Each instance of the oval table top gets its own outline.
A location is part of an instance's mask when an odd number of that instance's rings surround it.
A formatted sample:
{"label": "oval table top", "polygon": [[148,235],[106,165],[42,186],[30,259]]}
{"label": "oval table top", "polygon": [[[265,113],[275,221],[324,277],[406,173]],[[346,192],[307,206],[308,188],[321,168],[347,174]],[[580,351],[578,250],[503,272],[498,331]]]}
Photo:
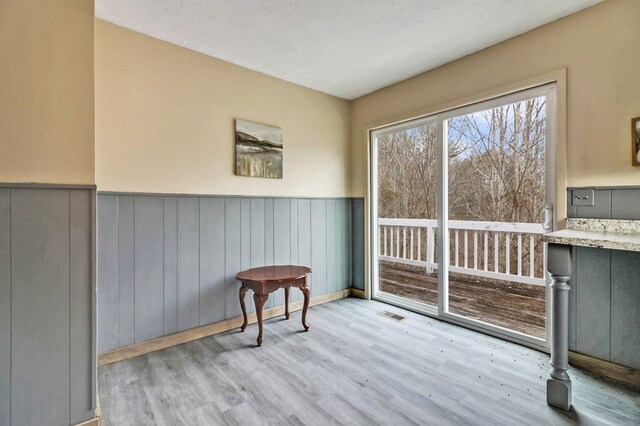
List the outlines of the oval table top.
{"label": "oval table top", "polygon": [[235,276],[238,281],[248,282],[247,281],[259,283],[276,282],[283,282],[297,280],[311,273],[311,269],[305,266],[289,265],[275,265],[271,266],[267,266],[254,268],[240,272]]}

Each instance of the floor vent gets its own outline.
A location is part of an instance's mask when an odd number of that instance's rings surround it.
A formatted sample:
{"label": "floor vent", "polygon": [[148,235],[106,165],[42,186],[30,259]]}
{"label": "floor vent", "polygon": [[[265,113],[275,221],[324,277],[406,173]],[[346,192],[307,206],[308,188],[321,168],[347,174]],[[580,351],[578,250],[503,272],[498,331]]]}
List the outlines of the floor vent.
{"label": "floor vent", "polygon": [[397,314],[386,311],[382,311],[377,313],[379,314],[379,315],[393,319],[399,321],[401,321],[405,319],[406,318],[402,316]]}

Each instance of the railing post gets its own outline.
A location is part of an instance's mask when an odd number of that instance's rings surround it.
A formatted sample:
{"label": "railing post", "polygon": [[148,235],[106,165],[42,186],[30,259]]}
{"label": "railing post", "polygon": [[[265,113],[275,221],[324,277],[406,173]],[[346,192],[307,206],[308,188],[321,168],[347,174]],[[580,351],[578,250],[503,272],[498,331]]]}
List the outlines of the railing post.
{"label": "railing post", "polygon": [[427,256],[426,260],[427,262],[426,273],[430,275],[433,271],[434,257],[434,249],[435,245],[434,238],[434,232],[432,227],[428,225],[427,230]]}

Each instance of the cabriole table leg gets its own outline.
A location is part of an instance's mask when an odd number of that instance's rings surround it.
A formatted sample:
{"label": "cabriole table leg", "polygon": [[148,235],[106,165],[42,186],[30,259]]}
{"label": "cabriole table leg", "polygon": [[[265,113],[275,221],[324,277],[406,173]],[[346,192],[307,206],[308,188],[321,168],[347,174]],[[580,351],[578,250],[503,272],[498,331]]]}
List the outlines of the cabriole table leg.
{"label": "cabriole table leg", "polygon": [[243,323],[241,326],[241,331],[244,332],[246,328],[248,321],[246,308],[245,303],[245,297],[246,293],[249,289],[243,285],[240,289],[239,292],[239,296],[241,308],[243,316]]}
{"label": "cabriole table leg", "polygon": [[259,333],[257,339],[257,346],[261,346],[263,339],[263,309],[264,305],[268,299],[269,295],[268,294],[262,295],[255,294],[253,295],[256,308],[256,313],[259,330]]}
{"label": "cabriole table leg", "polygon": [[306,332],[309,330],[309,326],[306,321],[306,317],[309,304],[310,296],[310,290],[308,286],[307,286],[305,281],[305,285],[301,287],[300,288],[304,296],[304,300],[302,316],[302,324]]}
{"label": "cabriole table leg", "polygon": [[290,288],[291,287],[286,287],[284,288],[285,296],[285,318],[288,320],[290,317],[289,308]]}

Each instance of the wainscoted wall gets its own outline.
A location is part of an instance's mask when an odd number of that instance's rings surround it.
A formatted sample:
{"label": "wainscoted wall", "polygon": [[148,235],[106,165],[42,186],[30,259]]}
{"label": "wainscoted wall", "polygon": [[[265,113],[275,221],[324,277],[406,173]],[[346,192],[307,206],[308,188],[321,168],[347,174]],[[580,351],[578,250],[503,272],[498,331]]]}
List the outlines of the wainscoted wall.
{"label": "wainscoted wall", "polygon": [[[363,265],[352,268],[353,251],[363,254],[364,248],[352,247],[352,220],[362,224],[364,219],[355,220],[353,206],[362,200],[341,199],[275,198],[113,193],[101,193],[98,197],[98,351],[105,351],[241,315],[238,299],[239,284],[234,277],[241,270],[267,264],[303,264],[312,267],[311,285],[312,297],[348,288],[364,274]],[[282,305],[285,297],[281,291],[273,294],[264,308]],[[292,300],[302,300],[299,291],[291,291]],[[253,311],[253,301],[248,293],[246,304]]]}
{"label": "wainscoted wall", "polygon": [[62,425],[75,424],[94,417],[96,361],[94,334],[93,219],[95,192],[91,187],[47,187],[35,188],[28,185],[0,185],[0,425],[29,425],[33,424]]}
{"label": "wainscoted wall", "polygon": [[581,188],[569,188],[567,192],[567,215],[571,218],[594,218],[617,219],[625,219],[640,220],[640,187],[595,187],[594,190],[594,206],[577,206],[573,205],[573,191]]}
{"label": "wainscoted wall", "polygon": [[[585,354],[635,368],[640,368],[640,275],[640,253],[580,247],[574,247],[573,252],[574,275],[571,282],[570,303],[570,349]],[[572,205],[574,187],[568,190],[568,216],[583,218],[640,219],[640,187],[594,188],[594,206],[578,206]]]}

